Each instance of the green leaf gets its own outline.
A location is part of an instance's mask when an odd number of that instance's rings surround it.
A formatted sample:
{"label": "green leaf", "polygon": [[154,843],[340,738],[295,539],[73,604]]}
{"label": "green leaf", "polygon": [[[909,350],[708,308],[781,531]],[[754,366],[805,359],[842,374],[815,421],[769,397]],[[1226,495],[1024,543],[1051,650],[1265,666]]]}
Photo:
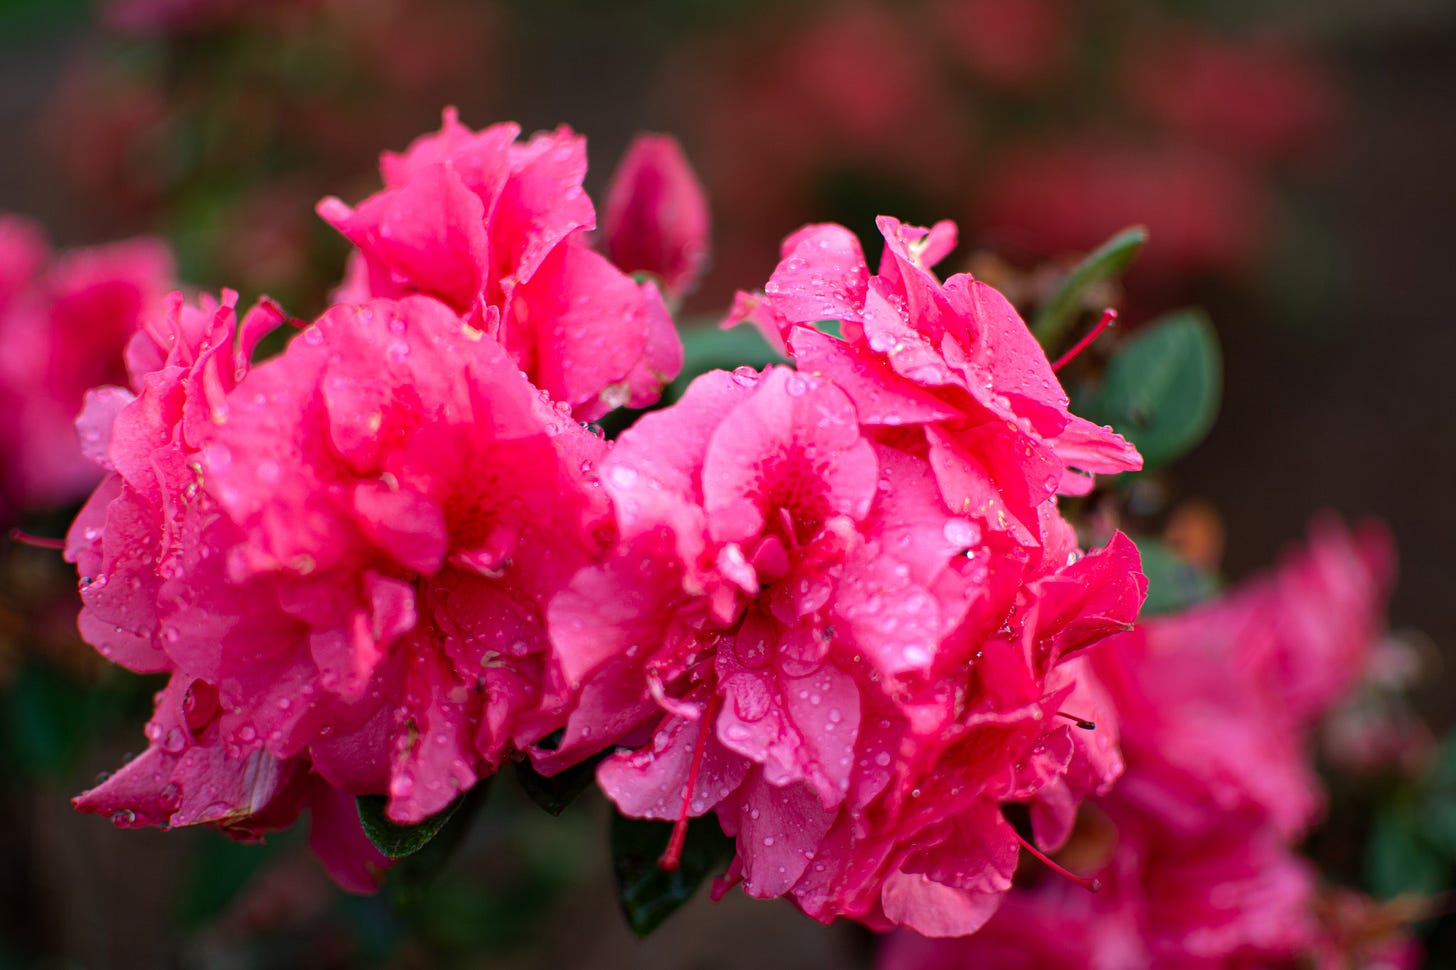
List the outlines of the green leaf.
{"label": "green leaf", "polygon": [[1411,814],[1404,809],[1388,809],[1375,819],[1366,853],[1366,874],[1370,889],[1377,898],[1388,899],[1407,893],[1434,894],[1447,888],[1449,860],[1426,839]]}
{"label": "green leaf", "polygon": [[594,782],[596,765],[612,752],[610,748],[550,777],[539,774],[528,761],[516,762],[517,777],[522,788],[534,803],[553,816],[557,816]]}
{"label": "green leaf", "polygon": [[3,731],[8,758],[24,776],[64,778],[72,771],[94,730],[101,699],[97,688],[88,689],[48,663],[32,661],[23,666],[16,682],[7,689],[8,697],[3,707],[4,717]]}
{"label": "green leaf", "polygon": [[388,797],[380,795],[363,795],[356,798],[359,816],[366,835],[377,849],[388,858],[401,859],[417,853],[436,836],[457,811],[464,799],[459,797],[439,813],[415,825],[400,825],[389,820],[385,813]]}
{"label": "green leaf", "polygon": [[237,897],[250,880],[289,849],[300,844],[301,831],[296,828],[268,835],[267,839],[256,842],[238,842],[216,831],[200,831],[194,836],[196,847],[190,856],[184,883],[185,891],[176,896],[177,919],[185,927],[198,928],[216,919]]}
{"label": "green leaf", "polygon": [[842,331],[842,321],[836,320],[819,320],[812,325],[821,332],[840,340],[844,339]]}
{"label": "green leaf", "polygon": [[1429,784],[1431,788],[1456,796],[1456,732],[1451,732],[1440,742],[1429,773]]}
{"label": "green leaf", "polygon": [[1142,617],[1178,612],[1210,598],[1218,592],[1219,584],[1215,576],[1187,562],[1161,541],[1147,536],[1140,536],[1134,539],[1141,555],[1143,571],[1149,581],[1148,595],[1141,612]]}
{"label": "green leaf", "polygon": [[1034,335],[1048,353],[1061,342],[1083,309],[1083,292],[1092,285],[1118,276],[1134,258],[1148,239],[1147,229],[1135,225],[1117,233],[1086,256],[1064,279],[1050,298],[1041,305],[1030,327]]}
{"label": "green leaf", "polygon": [[1440,848],[1448,862],[1456,860],[1456,801],[1436,793],[1429,793],[1423,804],[1424,823],[1423,828],[1430,840]]}
{"label": "green leaf", "polygon": [[645,937],[692,897],[707,876],[731,859],[734,849],[733,841],[722,834],[715,816],[709,815],[690,820],[678,869],[664,872],[657,863],[670,840],[672,823],[637,820],[613,814],[610,841],[619,902],[631,930],[640,937]]}
{"label": "green leaf", "polygon": [[1138,447],[1148,468],[1162,465],[1184,454],[1205,436],[1217,415],[1221,396],[1221,353],[1212,326],[1199,311],[1185,310],[1163,317],[1122,346],[1110,362],[1104,381],[1090,405],[1093,419],[1110,424]]}
{"label": "green leaf", "polygon": [[674,384],[684,387],[696,376],[714,369],[731,369],[741,366],[761,367],[774,363],[782,363],[785,359],[770,346],[756,327],[749,324],[740,324],[730,329],[721,329],[715,326],[694,326],[683,329],[681,334],[684,347],[684,362],[681,374]]}

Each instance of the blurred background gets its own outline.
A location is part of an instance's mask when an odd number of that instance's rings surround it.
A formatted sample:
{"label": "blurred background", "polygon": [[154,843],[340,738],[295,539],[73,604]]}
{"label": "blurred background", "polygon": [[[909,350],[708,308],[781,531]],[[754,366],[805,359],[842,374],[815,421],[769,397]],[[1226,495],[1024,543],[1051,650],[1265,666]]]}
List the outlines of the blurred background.
{"label": "blurred background", "polygon": [[[1389,522],[1402,562],[1389,618],[1410,663],[1401,695],[1430,728],[1402,738],[1407,776],[1384,791],[1413,792],[1433,743],[1456,723],[1456,513],[1456,412],[1447,383],[1456,348],[1450,265],[1456,254],[1456,7],[1447,0],[1216,2],[1206,0],[960,0],[512,2],[493,0],[0,0],[0,210],[35,219],[56,251],[151,235],[170,243],[183,284],[274,296],[299,317],[315,316],[341,274],[347,246],[311,210],[326,194],[357,201],[378,187],[377,155],[438,126],[442,106],[454,104],[472,128],[510,118],[529,130],[567,123],[590,139],[588,189],[597,200],[633,132],[675,133],[704,181],[714,212],[712,268],[685,311],[707,321],[724,313],[735,289],[760,287],[777,261],[779,239],[806,221],[841,221],[862,235],[874,259],[874,215],[959,222],[961,245],[941,271],[968,270],[1033,303],[1074,258],[1125,225],[1146,224],[1152,239],[1116,292],[1126,328],[1187,305],[1208,310],[1225,351],[1223,411],[1211,436],[1171,472],[1140,485],[1136,500],[1179,525],[1182,553],[1234,580],[1273,560],[1322,508]],[[646,943],[635,943],[614,910],[599,803],[587,799],[553,821],[501,783],[444,871],[367,900],[338,893],[295,837],[240,847],[210,832],[123,831],[71,811],[67,799],[138,746],[153,685],[109,669],[74,636],[74,573],[52,552],[6,544],[0,554],[0,734],[6,779],[0,809],[0,968],[367,966],[808,967],[869,965],[868,933],[816,926],[782,903],[698,899]],[[1450,889],[1456,822],[1423,815],[1418,792],[1399,806],[1417,876],[1364,848],[1390,803],[1357,786],[1335,789],[1335,825],[1311,843],[1328,872],[1378,895]],[[11,485],[0,512],[36,534],[61,535],[73,509],[38,507]],[[1433,967],[1453,958],[1450,919],[1424,922]]]}

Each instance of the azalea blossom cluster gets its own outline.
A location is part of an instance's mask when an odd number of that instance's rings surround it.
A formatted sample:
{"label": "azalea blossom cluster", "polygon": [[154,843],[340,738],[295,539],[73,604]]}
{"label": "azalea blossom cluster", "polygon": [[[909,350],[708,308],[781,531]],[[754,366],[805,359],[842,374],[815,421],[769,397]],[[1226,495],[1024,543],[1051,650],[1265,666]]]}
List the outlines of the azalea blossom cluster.
{"label": "azalea blossom cluster", "polygon": [[1064,857],[1098,873],[1104,890],[1094,897],[1047,878],[1018,884],[982,932],[960,941],[929,941],[904,933],[893,938],[881,955],[882,970],[953,970],[979,966],[1089,968],[1282,966],[1392,968],[1416,966],[1419,953],[1409,940],[1389,932],[1366,932],[1359,922],[1369,903],[1338,891],[1327,899],[1311,867],[1293,848],[1323,811],[1323,790],[1313,774],[1308,742],[1317,719],[1356,684],[1378,641],[1394,562],[1388,538],[1375,524],[1351,531],[1333,519],[1317,522],[1307,547],[1289,555],[1276,569],[1207,604],[1142,623],[1132,632],[1112,636],[1092,660],[1105,690],[1092,717],[1118,726],[1126,772],[1112,791],[1089,798]]}
{"label": "azalea blossom cluster", "polygon": [[122,350],[143,319],[175,284],[171,254],[161,240],[143,239],[53,253],[39,227],[24,218],[0,214],[0,346],[0,407],[8,417],[0,427],[0,524],[12,523],[23,510],[62,508],[84,496],[99,481],[100,473],[76,447],[73,423],[87,388],[120,380]]}
{"label": "azalea blossom cluster", "polygon": [[[771,280],[738,302],[793,364],[706,374],[610,442],[588,423],[621,406],[646,407],[681,367],[683,353],[666,306],[701,270],[707,227],[700,189],[670,141],[639,143],[614,181],[601,239],[585,193],[585,142],[565,128],[524,139],[512,124],[471,131],[448,112],[441,130],[382,160],[383,189],[356,205],[325,199],[318,211],[356,246],[334,306],[306,325],[265,301],[240,316],[234,295],[169,300],[127,346],[128,385],[93,390],[79,424],[88,455],[108,472],[66,540],[81,577],[83,634],[107,657],[138,672],[167,673],[143,753],[76,802],[123,825],[213,825],[242,838],[287,825],[310,808],[315,849],[344,886],[372,889],[386,861],[362,835],[353,797],[381,795],[392,823],[422,823],[513,760],[549,775],[598,757],[597,782],[624,815],[677,823],[661,865],[676,866],[688,818],[712,813],[737,850],[719,889],[790,898],[809,915],[952,936],[977,930],[1005,898],[1023,846],[1038,854],[1067,840],[1080,799],[1107,787],[1122,769],[1114,730],[1085,721],[1107,690],[1086,649],[1132,626],[1146,589],[1135,547],[1120,534],[1095,552],[1082,549],[1056,501],[1091,489],[1093,475],[1140,467],[1138,453],[1116,433],[1076,418],[1043,352],[999,293],[963,274],[941,282],[930,269],[955,243],[950,223],[923,230],[883,217],[884,257],[872,274],[856,239],[840,226],[810,226],[789,238]],[[258,341],[281,326],[299,328],[280,355],[255,364]],[[1029,838],[1005,820],[1010,804],[1030,807]]]}

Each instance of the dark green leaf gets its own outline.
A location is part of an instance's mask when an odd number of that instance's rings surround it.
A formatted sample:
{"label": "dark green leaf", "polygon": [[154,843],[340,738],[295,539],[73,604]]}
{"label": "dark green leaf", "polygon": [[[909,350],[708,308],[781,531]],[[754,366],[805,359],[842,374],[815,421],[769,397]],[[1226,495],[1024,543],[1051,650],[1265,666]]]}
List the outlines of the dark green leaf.
{"label": "dark green leaf", "polygon": [[5,717],[4,734],[8,740],[9,754],[17,769],[25,775],[64,778],[72,770],[94,727],[99,690],[89,690],[49,664],[32,661],[24,665],[16,682],[8,688],[9,696],[4,706]]}
{"label": "dark green leaf", "polygon": [[1186,452],[1204,437],[1217,415],[1221,394],[1221,358],[1214,330],[1202,314],[1189,309],[1162,318],[1122,346],[1110,362],[1103,384],[1092,401],[1092,417],[1111,425],[1136,445],[1149,468],[1162,465]]}
{"label": "dark green leaf", "polygon": [[1432,788],[1456,796],[1456,732],[1451,732],[1443,739],[1438,748],[1430,770],[1429,781]]}
{"label": "dark green leaf", "polygon": [[1141,612],[1145,616],[1178,612],[1212,597],[1218,591],[1219,585],[1215,576],[1190,564],[1157,539],[1141,536],[1136,538],[1136,544],[1141,555],[1143,571],[1149,580],[1148,596]]}
{"label": "dark green leaf", "polygon": [[1439,847],[1449,863],[1456,860],[1456,800],[1432,792],[1427,797],[1423,806],[1425,819],[1423,828],[1432,842]]}
{"label": "dark green leaf", "polygon": [[553,816],[557,816],[594,782],[596,765],[612,752],[608,749],[580,763],[549,777],[540,775],[528,761],[516,762],[517,777],[523,789],[536,804]]}
{"label": "dark green leaf", "polygon": [[199,831],[193,836],[197,847],[189,859],[188,872],[184,883],[185,891],[177,896],[177,918],[184,927],[197,928],[215,919],[234,902],[238,894],[249,881],[288,849],[299,845],[301,831],[296,828],[271,835],[261,842],[240,842],[214,831]]}
{"label": "dark green leaf", "polygon": [[1388,899],[1406,893],[1432,894],[1446,889],[1449,860],[1424,837],[1414,817],[1401,809],[1388,809],[1376,818],[1366,852],[1366,869],[1369,886],[1376,898]]}
{"label": "dark green leaf", "polygon": [[1053,294],[1039,309],[1031,325],[1033,334],[1050,355],[1051,349],[1061,342],[1084,308],[1083,293],[1089,286],[1115,277],[1123,271],[1149,238],[1146,229],[1138,225],[1121,231],[1086,256],[1064,279]]}
{"label": "dark green leaf", "polygon": [[715,817],[710,814],[690,821],[678,868],[670,872],[663,871],[657,864],[668,843],[673,827],[670,823],[636,820],[614,814],[611,829],[611,848],[619,902],[632,932],[644,938],[692,897],[704,879],[730,859],[734,850],[732,841],[723,835]]}
{"label": "dark green leaf", "polygon": [[385,813],[388,797],[380,795],[366,795],[357,797],[358,813],[366,835],[382,854],[392,859],[401,859],[416,853],[432,840],[450,820],[462,803],[463,797],[457,799],[441,812],[415,825],[399,825],[389,820]]}

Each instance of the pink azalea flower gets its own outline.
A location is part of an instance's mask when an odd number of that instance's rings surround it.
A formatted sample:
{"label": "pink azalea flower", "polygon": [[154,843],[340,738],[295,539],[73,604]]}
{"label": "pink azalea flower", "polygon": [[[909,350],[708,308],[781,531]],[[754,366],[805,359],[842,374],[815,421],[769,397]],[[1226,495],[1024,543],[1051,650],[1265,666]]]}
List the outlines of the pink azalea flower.
{"label": "pink azalea flower", "polygon": [[453,110],[447,110],[440,132],[419,138],[402,156],[386,152],[380,161],[386,187],[353,209],[333,197],[320,202],[318,213],[359,248],[338,299],[351,303],[373,297],[397,298],[416,293],[434,296],[504,345],[535,385],[570,406],[578,420],[592,420],[620,405],[648,405],[681,368],[681,346],[655,284],[637,284],[587,245],[585,233],[595,227],[595,211],[580,185],[586,171],[585,140],[564,127],[518,143],[519,127],[501,123],[475,133],[459,123]]}
{"label": "pink azalea flower", "polygon": [[76,500],[97,484],[100,475],[76,443],[73,426],[87,388],[123,379],[122,350],[148,307],[156,304],[172,282],[172,256],[159,240],[140,239],[52,255],[37,227],[17,217],[0,217],[0,341],[6,349],[0,360],[0,405],[8,415],[0,431],[0,518],[17,509],[62,507]]}
{"label": "pink azalea flower", "polygon": [[[818,920],[847,916],[881,927],[900,923],[938,934],[968,933],[986,919],[1009,884],[1021,843],[999,812],[1003,801],[1031,801],[1071,767],[1075,753],[1067,722],[1054,716],[1075,685],[1063,658],[1132,621],[1142,597],[1135,550],[1121,537],[1106,551],[1081,559],[1068,528],[1046,503],[1034,549],[1023,549],[945,507],[922,441],[907,450],[875,440],[844,389],[822,378],[777,368],[704,375],[671,409],[647,415],[621,437],[601,470],[617,511],[620,543],[603,562],[582,572],[550,605],[549,622],[564,680],[584,696],[557,749],[533,753],[545,771],[602,743],[590,713],[623,684],[643,685],[615,702],[646,740],[605,760],[597,774],[603,789],[628,816],[679,820],[713,811],[739,848],[729,878],[757,897],[787,895]],[[1096,761],[1103,785],[1116,774],[1115,758]]]}
{"label": "pink azalea flower", "polygon": [[638,135],[627,149],[608,189],[604,230],[606,252],[617,266],[627,272],[647,271],[661,280],[668,294],[677,299],[693,288],[704,269],[708,252],[709,230],[709,208],[704,190],[675,139],[666,135]]}
{"label": "pink azalea flower", "polygon": [[1286,558],[1276,570],[1185,614],[1151,620],[1135,631],[1112,637],[1088,656],[1119,723],[1126,771],[1115,787],[1090,798],[1065,853],[1099,868],[1102,892],[1093,897],[1060,880],[1042,879],[1017,886],[981,932],[958,941],[930,941],[902,933],[882,953],[881,968],[1047,967],[1119,970],[1146,967],[1342,966],[1366,945],[1349,929],[1359,918],[1318,914],[1315,873],[1293,851],[1322,799],[1305,745],[1314,722],[1358,676],[1373,643],[1390,575],[1389,540],[1374,526],[1353,533],[1332,521],[1321,521],[1307,548]]}
{"label": "pink azalea flower", "polygon": [[254,344],[283,317],[268,304],[235,325],[230,298],[192,310],[175,297],[167,318],[138,336],[128,351],[136,392],[111,387],[94,393],[81,424],[93,456],[113,470],[71,529],[67,549],[83,577],[82,633],[108,656],[138,671],[170,671],[173,686],[160,697],[147,753],[76,803],[129,824],[210,824],[244,834],[286,824],[312,799],[316,847],[346,887],[372,885],[378,854],[345,851],[362,840],[339,798],[388,793],[387,813],[402,824],[422,820],[565,721],[565,691],[548,679],[542,605],[611,535],[606,503],[590,472],[606,446],[530,385],[502,347],[434,299],[416,297],[334,308],[294,339],[282,355],[250,371]]}
{"label": "pink azalea flower", "polygon": [[[1041,350],[1014,309],[992,288],[960,273],[942,284],[929,270],[954,247],[955,227],[945,221],[926,231],[882,216],[878,223],[887,243],[878,274],[870,275],[856,238],[841,226],[807,226],[784,241],[783,259],[760,296],[741,295],[730,321],[748,315],[789,352],[801,370],[828,377],[846,389],[865,425],[913,429],[925,446],[943,498],[950,507],[1024,544],[1035,541],[1037,507],[1056,494],[1083,494],[1092,488],[1089,474],[1141,468],[1141,456],[1119,435],[1070,414],[1067,398]],[[836,339],[810,326],[821,319],[841,321],[844,339]]]}
{"label": "pink azalea flower", "polygon": [[[229,401],[228,419],[205,447],[202,462],[209,489],[243,536],[214,570],[220,583],[254,581],[279,589],[273,610],[300,628],[289,649],[271,661],[278,686],[303,682],[304,699],[273,708],[274,688],[243,680],[234,739],[242,746],[253,736],[283,755],[310,744],[315,767],[341,787],[359,794],[388,790],[390,817],[413,823],[437,812],[516,750],[559,727],[544,678],[545,639],[540,604],[597,550],[608,509],[589,472],[606,447],[529,385],[503,348],[433,300],[417,297],[332,309],[276,359],[259,368]],[[208,596],[183,615],[204,625],[216,608]],[[213,649],[207,635],[194,638],[198,654]]]}
{"label": "pink azalea flower", "polygon": [[1382,627],[1381,612],[1389,590],[1393,560],[1388,536],[1373,523],[1353,533],[1333,520],[1317,521],[1307,547],[1286,557],[1278,568],[1211,602],[1173,616],[1150,620],[1138,631],[1109,643],[1103,656],[1118,659],[1103,677],[1113,690],[1123,727],[1125,752],[1147,766],[1120,789],[1131,800],[1148,784],[1164,823],[1194,830],[1214,816],[1243,811],[1268,822],[1290,839],[1302,833],[1322,808],[1322,794],[1307,752],[1311,725],[1358,680]]}
{"label": "pink azalea flower", "polygon": [[[67,538],[67,556],[81,572],[81,634],[110,659],[140,672],[170,672],[169,686],[158,695],[156,713],[147,728],[149,749],[76,801],[77,808],[109,816],[118,826],[210,824],[240,839],[290,825],[306,806],[313,813],[313,840],[321,859],[342,884],[357,891],[373,890],[386,860],[370,847],[355,816],[335,810],[340,794],[311,771],[306,757],[277,756],[256,746],[244,750],[228,743],[226,699],[218,677],[189,668],[184,639],[171,621],[193,582],[188,567],[213,554],[216,534],[226,526],[209,494],[199,487],[199,445],[227,413],[226,396],[247,372],[255,343],[283,319],[276,307],[265,303],[238,324],[233,311],[235,293],[189,307],[174,293],[163,315],[135,334],[126,352],[132,388],[102,387],[90,393],[79,425],[88,456],[110,472],[77,518]],[[221,612],[208,632],[219,637],[229,634],[230,618]],[[245,591],[232,590],[231,599],[238,602]]]}

